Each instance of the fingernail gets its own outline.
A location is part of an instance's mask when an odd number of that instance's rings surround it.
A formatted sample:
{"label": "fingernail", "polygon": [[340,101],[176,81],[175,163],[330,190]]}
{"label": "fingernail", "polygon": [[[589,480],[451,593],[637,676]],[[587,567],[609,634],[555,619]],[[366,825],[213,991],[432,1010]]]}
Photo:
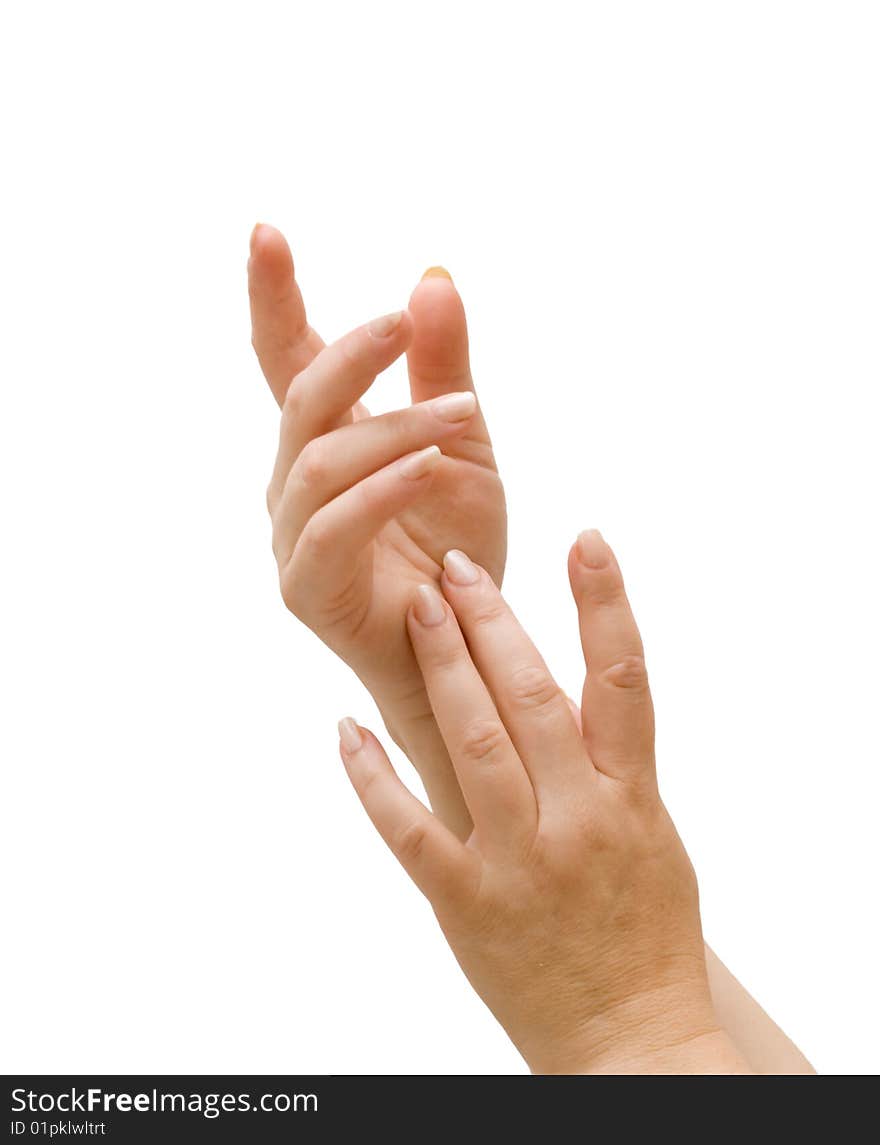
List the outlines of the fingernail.
{"label": "fingernail", "polygon": [[431,277],[444,277],[452,282],[452,276],[446,268],[438,265],[427,268],[422,275],[422,280]]}
{"label": "fingernail", "polygon": [[419,623],[425,626],[437,626],[445,620],[445,608],[439,593],[431,586],[424,584],[418,586],[413,608],[414,614]]}
{"label": "fingernail", "polygon": [[400,464],[400,474],[408,480],[416,480],[426,475],[435,468],[442,456],[439,446],[433,445],[403,459]]}
{"label": "fingernail", "polygon": [[342,746],[345,752],[349,754],[356,752],[363,746],[363,738],[356,722],[351,717],[345,717],[339,721],[338,726],[339,735]]}
{"label": "fingernail", "polygon": [[435,399],[431,403],[431,410],[440,420],[452,423],[465,421],[472,416],[476,408],[476,399],[473,393],[465,391],[447,394]]}
{"label": "fingernail", "polygon": [[600,532],[594,528],[582,532],[577,538],[577,554],[580,562],[588,568],[601,569],[609,564],[609,549]]}
{"label": "fingernail", "polygon": [[370,334],[375,337],[386,337],[392,333],[399,325],[404,311],[401,310],[396,312],[390,313],[374,319],[368,323],[367,327]]}
{"label": "fingernail", "polygon": [[455,584],[464,586],[476,583],[479,578],[479,570],[464,553],[458,550],[451,550],[445,554],[443,561],[444,569],[449,580]]}

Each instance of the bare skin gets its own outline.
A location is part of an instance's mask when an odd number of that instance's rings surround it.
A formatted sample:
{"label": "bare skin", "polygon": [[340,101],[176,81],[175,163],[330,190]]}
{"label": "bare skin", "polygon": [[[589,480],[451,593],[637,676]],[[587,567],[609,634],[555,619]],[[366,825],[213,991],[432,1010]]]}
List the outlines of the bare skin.
{"label": "bare skin", "polygon": [[582,733],[563,693],[487,574],[460,552],[448,553],[440,588],[420,586],[407,619],[413,648],[474,825],[468,840],[461,842],[402,785],[379,742],[348,719],[340,723],[341,754],[353,786],[381,836],[428,899],[463,970],[535,1073],[752,1073],[718,1020],[711,1001],[700,923],[696,876],[657,790],[654,756],[654,720],[641,642],[615,558],[598,533],[583,533],[570,556],[569,569],[586,663]]}
{"label": "bare skin", "polygon": [[[259,224],[252,236],[248,273],[254,348],[282,414],[278,456],[267,492],[282,594],[289,608],[355,670],[375,699],[389,733],[416,766],[436,814],[460,840],[470,837],[472,819],[429,699],[404,619],[414,591],[421,583],[441,584],[443,554],[454,547],[466,550],[500,588],[506,556],[506,509],[486,426],[476,401],[469,363],[467,326],[461,298],[447,274],[434,267],[417,286],[396,325],[386,317],[356,329],[328,348],[309,324],[288,244],[275,228]],[[707,948],[708,979],[721,1024],[748,1050],[756,1068],[766,1072],[813,1072],[808,1062]],[[413,406],[373,419],[360,400],[377,374],[406,352]],[[453,394],[452,408],[440,401]]]}
{"label": "bare skin", "polygon": [[[439,581],[442,554],[453,545],[467,545],[500,585],[506,557],[506,507],[487,429],[479,409],[458,424],[434,422],[436,433],[419,436],[408,420],[415,406],[391,419],[382,449],[360,399],[379,373],[405,352],[413,403],[424,403],[448,394],[473,393],[464,307],[451,281],[444,273],[428,274],[415,289],[397,327],[384,336],[372,336],[363,326],[329,348],[308,324],[288,245],[278,230],[262,225],[252,234],[249,280],[254,346],[269,385],[283,411],[279,455],[266,497],[275,525],[275,547],[286,604],[355,670],[377,702],[390,734],[417,764],[433,807],[461,834],[469,829],[467,812],[429,706],[403,620],[412,589],[426,579]],[[361,493],[336,515],[319,509],[378,469],[413,449],[437,443],[444,455],[416,481],[386,479],[360,530],[351,526],[364,507]],[[341,472],[340,461],[355,450],[360,461]],[[400,434],[396,453],[393,432]]]}

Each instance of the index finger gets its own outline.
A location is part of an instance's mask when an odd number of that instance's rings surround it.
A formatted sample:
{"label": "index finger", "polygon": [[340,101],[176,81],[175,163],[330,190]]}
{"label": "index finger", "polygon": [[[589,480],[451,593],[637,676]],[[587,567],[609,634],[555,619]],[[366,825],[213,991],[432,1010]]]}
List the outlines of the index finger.
{"label": "index finger", "polygon": [[452,611],[432,585],[421,585],[406,620],[410,639],[438,727],[446,745],[478,837],[488,845],[506,849],[512,838],[531,838],[537,822],[537,807],[530,781],[487,688],[471,658],[465,640]]}

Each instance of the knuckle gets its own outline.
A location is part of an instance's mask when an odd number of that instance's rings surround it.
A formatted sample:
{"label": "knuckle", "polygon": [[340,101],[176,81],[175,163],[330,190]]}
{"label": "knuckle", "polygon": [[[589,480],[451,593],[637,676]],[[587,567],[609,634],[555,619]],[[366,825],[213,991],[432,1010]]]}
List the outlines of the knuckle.
{"label": "knuckle", "polygon": [[355,485],[352,490],[359,503],[360,512],[363,516],[371,518],[387,509],[391,487],[386,474],[380,472],[374,474]]}
{"label": "knuckle", "polygon": [[295,380],[292,380],[288,387],[284,398],[282,412],[284,418],[295,421],[298,419],[302,412],[303,406],[303,386],[295,384]]}
{"label": "knuckle", "polygon": [[369,767],[361,770],[357,777],[355,784],[355,788],[361,800],[366,801],[370,799],[374,788],[379,783],[381,775],[380,771],[374,767]]}
{"label": "knuckle", "polygon": [[299,616],[301,609],[301,596],[298,589],[295,577],[288,571],[281,574],[279,582],[282,600],[286,608],[295,616]]}
{"label": "knuckle", "polygon": [[310,521],[300,536],[297,546],[297,550],[304,551],[314,561],[319,561],[325,558],[332,550],[335,543],[335,536],[333,531],[321,518],[320,514],[316,514]]}
{"label": "knuckle", "polygon": [[644,656],[638,653],[633,653],[623,657],[602,671],[601,678],[610,687],[624,691],[636,693],[642,693],[648,690],[648,675]]}
{"label": "knuckle", "polygon": [[556,704],[561,696],[561,692],[557,684],[546,670],[536,665],[522,665],[512,672],[509,683],[509,691],[510,699],[517,707],[534,712],[543,710]]}
{"label": "knuckle", "polygon": [[396,438],[409,435],[409,431],[412,426],[412,418],[410,410],[394,410],[384,415],[383,420],[388,433],[391,438]]}
{"label": "knuckle", "polygon": [[305,445],[295,463],[296,476],[301,485],[307,488],[321,488],[326,481],[329,467],[329,459],[327,451],[318,439],[314,439]]}
{"label": "knuckle", "polygon": [[433,673],[441,673],[454,672],[466,664],[468,660],[464,644],[460,641],[451,637],[447,639],[432,639],[424,642],[425,646],[421,653],[423,661]]}
{"label": "knuckle", "polygon": [[395,855],[403,864],[409,864],[417,861],[423,853],[426,840],[426,828],[420,823],[410,823],[401,829],[394,838],[392,848]]}
{"label": "knuckle", "polygon": [[477,719],[467,724],[462,733],[460,744],[460,749],[463,756],[474,761],[491,762],[500,755],[507,738],[505,730],[499,721],[488,719]]}
{"label": "knuckle", "polygon": [[282,566],[283,556],[281,541],[273,518],[273,527],[271,539],[271,546],[273,555],[278,565],[280,570]]}
{"label": "knuckle", "polygon": [[505,606],[499,597],[491,598],[479,602],[475,607],[470,617],[471,623],[476,626],[489,626],[502,619],[505,614]]}

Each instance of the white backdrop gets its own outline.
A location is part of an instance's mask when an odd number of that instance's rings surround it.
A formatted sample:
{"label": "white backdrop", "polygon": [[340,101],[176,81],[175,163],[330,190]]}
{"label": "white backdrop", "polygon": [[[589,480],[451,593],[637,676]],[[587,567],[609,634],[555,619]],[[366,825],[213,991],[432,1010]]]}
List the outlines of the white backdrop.
{"label": "white backdrop", "polygon": [[[289,236],[313,324],[327,338],[404,303],[426,265],[448,265],[468,307],[474,372],[508,489],[511,543],[506,592],[568,690],[578,692],[581,669],[564,559],[577,530],[598,525],[617,550],[646,642],[658,713],[661,786],[700,874],[707,939],[823,1072],[880,1070],[877,1032],[878,580],[877,457],[880,15],[874,3],[370,3],[183,3],[20,5],[3,19],[2,343],[4,908],[2,1069],[7,1071],[507,1072],[525,1067],[459,972],[425,903],[384,849],[350,790],[337,755],[336,720],[347,712],[378,730],[377,714],[358,682],[280,603],[263,498],[276,444],[277,413],[250,349],[245,267],[252,223],[271,220]],[[408,400],[402,361],[380,380],[369,400],[379,410]]]}

